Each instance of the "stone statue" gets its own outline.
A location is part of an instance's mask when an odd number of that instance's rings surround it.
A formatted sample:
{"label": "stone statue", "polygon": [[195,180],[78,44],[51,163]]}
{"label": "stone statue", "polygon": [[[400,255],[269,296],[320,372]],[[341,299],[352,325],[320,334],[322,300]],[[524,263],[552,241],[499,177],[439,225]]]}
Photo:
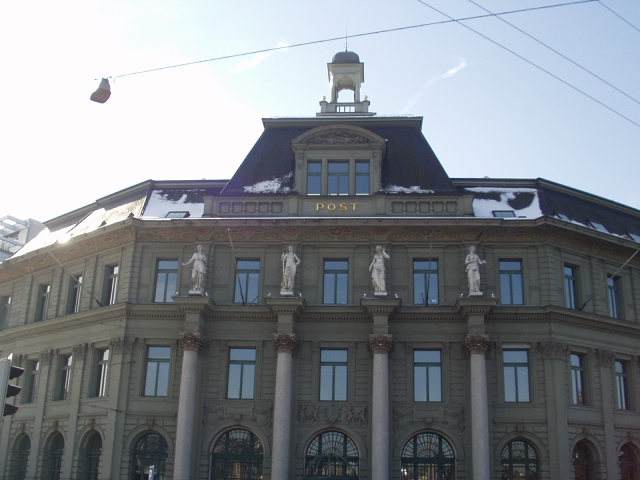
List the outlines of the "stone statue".
{"label": "stone statue", "polygon": [[204,291],[204,283],[206,271],[206,255],[202,253],[203,249],[202,245],[197,245],[197,252],[194,253],[189,261],[181,264],[185,266],[193,263],[192,274],[192,286],[188,293],[195,293],[202,294]]}
{"label": "stone statue", "polygon": [[466,257],[465,262],[468,279],[469,292],[469,296],[483,295],[480,289],[480,281],[481,277],[479,268],[481,264],[486,264],[486,261],[481,259],[476,253],[476,246],[469,246],[469,253]]}
{"label": "stone statue", "polygon": [[297,266],[300,262],[300,260],[294,252],[293,254],[293,246],[288,246],[288,252],[282,254],[281,258],[282,266],[282,272],[281,295],[293,295],[293,290]]}
{"label": "stone statue", "polygon": [[370,265],[369,270],[372,276],[372,283],[374,287],[374,295],[386,295],[385,268],[385,259],[390,259],[390,256],[387,254],[382,246],[376,246],[376,252]]}

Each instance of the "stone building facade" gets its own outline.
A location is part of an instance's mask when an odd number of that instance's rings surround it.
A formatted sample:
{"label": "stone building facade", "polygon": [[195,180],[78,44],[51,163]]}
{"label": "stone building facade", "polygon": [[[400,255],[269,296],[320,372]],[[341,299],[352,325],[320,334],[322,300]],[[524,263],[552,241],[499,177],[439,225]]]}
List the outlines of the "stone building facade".
{"label": "stone building facade", "polygon": [[[333,92],[315,117],[264,119],[265,131],[230,181],[143,182],[46,223],[48,230],[0,265],[0,308],[7,327],[0,332],[0,349],[24,369],[16,415],[5,417],[0,433],[0,474],[6,479],[269,479],[475,480],[504,479],[639,479],[640,454],[640,287],[640,211],[545,180],[450,179],[421,132],[422,118],[376,117],[360,94],[364,66],[354,52],[339,52],[328,65]],[[479,268],[479,290],[473,290],[469,263]],[[340,90],[354,91],[353,102],[337,102]]]}

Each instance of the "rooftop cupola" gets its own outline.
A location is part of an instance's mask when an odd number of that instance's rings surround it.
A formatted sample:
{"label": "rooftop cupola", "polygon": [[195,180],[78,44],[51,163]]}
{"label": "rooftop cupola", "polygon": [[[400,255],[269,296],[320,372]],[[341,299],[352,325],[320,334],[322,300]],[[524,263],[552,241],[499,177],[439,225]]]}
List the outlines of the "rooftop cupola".
{"label": "rooftop cupola", "polygon": [[[337,53],[333,57],[332,62],[327,64],[331,93],[331,99],[328,103],[325,96],[320,103],[321,110],[316,116],[341,116],[345,115],[366,116],[371,116],[376,114],[368,111],[370,103],[365,95],[364,101],[361,101],[361,85],[364,81],[364,63],[360,62],[359,56],[356,53],[345,50]],[[353,97],[346,101],[338,101],[339,93],[343,90],[349,90],[353,92]]]}

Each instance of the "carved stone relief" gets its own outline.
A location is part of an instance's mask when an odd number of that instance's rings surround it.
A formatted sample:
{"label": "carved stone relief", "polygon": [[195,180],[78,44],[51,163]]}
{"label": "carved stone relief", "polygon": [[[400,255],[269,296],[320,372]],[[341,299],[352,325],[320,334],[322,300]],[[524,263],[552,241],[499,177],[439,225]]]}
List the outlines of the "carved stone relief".
{"label": "carved stone relief", "polygon": [[363,428],[368,426],[367,406],[339,405],[332,404],[326,405],[315,404],[313,405],[302,405],[298,406],[298,420],[299,425],[313,423],[345,424],[350,426]]}

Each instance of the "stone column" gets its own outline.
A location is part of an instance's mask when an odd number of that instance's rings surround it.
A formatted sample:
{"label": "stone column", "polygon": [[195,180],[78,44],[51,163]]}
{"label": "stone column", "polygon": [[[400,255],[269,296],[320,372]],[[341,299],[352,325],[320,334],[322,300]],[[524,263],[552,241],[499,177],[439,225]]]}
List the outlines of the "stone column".
{"label": "stone column", "polygon": [[471,396],[472,460],[473,480],[490,480],[491,462],[489,431],[488,398],[485,355],[490,343],[489,335],[466,335],[465,344],[470,353]]}
{"label": "stone column", "polygon": [[289,478],[289,465],[292,412],[292,353],[299,343],[294,334],[281,334],[274,334],[274,346],[277,352],[276,377],[273,416],[273,441],[271,479],[285,480]]}
{"label": "stone column", "polygon": [[185,332],[180,334],[180,343],[183,349],[183,356],[179,400],[177,423],[174,476],[174,480],[190,480],[192,476],[192,465],[195,428],[196,399],[198,360],[198,351],[205,341],[204,336],[199,333]]}
{"label": "stone column", "polygon": [[393,345],[392,334],[384,335],[369,335],[369,345],[373,353],[372,409],[372,448],[371,452],[372,464],[372,480],[388,480],[390,476],[390,413],[389,390],[389,364],[388,357]]}

